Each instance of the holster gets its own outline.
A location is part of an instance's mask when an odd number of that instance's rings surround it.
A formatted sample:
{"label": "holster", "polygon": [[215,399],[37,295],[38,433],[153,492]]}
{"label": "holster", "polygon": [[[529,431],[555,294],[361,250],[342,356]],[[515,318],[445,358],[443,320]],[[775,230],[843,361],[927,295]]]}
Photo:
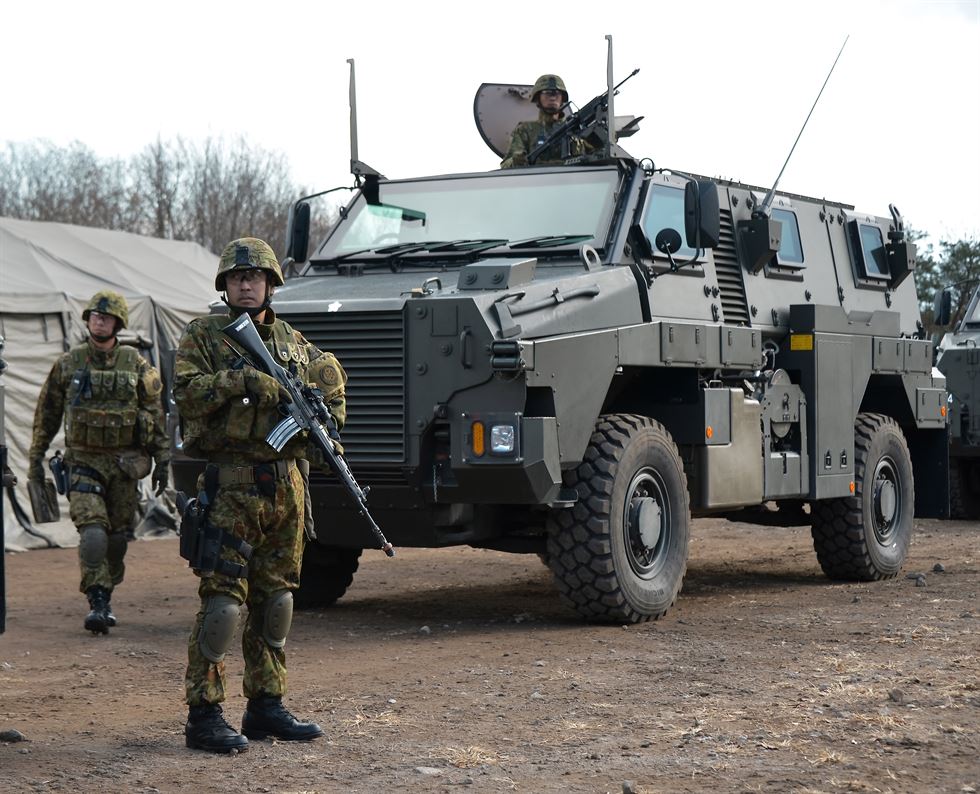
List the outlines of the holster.
{"label": "holster", "polygon": [[59,450],[49,459],[48,464],[54,479],[54,485],[59,495],[67,495],[69,488],[69,475],[68,466],[65,461],[61,451]]}
{"label": "holster", "polygon": [[[179,533],[180,539],[180,556],[187,561],[190,567],[204,574],[215,572],[234,578],[245,578],[248,573],[247,564],[253,552],[251,545],[214,525],[209,519],[209,510],[217,491],[216,477],[210,477],[206,474],[204,490],[200,491],[197,497],[188,499],[183,492],[177,492],[177,505],[181,518]],[[227,547],[238,553],[245,561],[244,566],[221,558],[221,547]]]}
{"label": "holster", "polygon": [[51,523],[60,520],[60,508],[54,483],[49,479],[45,479],[43,483],[28,480],[28,491],[35,523]]}

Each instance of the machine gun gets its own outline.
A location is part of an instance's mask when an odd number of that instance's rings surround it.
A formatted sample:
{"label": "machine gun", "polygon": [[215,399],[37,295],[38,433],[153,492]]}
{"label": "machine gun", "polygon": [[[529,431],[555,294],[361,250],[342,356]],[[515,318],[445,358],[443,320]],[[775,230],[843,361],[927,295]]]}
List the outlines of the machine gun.
{"label": "machine gun", "polygon": [[287,415],[270,432],[265,441],[277,451],[281,450],[295,434],[303,430],[307,431],[311,440],[357,505],[360,514],[364,517],[385,554],[392,558],[395,554],[394,549],[370,514],[367,503],[368,488],[361,488],[354,478],[343,456],[338,451],[334,439],[340,439],[336,424],[323,400],[321,391],[310,386],[275,361],[260,338],[251,318],[246,312],[222,329],[223,333],[240,346],[248,356],[244,356],[246,363],[276,379],[290,397],[289,403],[280,403],[280,407]]}
{"label": "machine gun", "polygon": [[[561,145],[561,156],[563,160],[568,159],[570,152],[570,142],[573,137],[585,139],[602,126],[615,125],[615,120],[609,118],[610,96],[614,96],[620,87],[639,72],[639,68],[635,68],[630,74],[611,89],[598,95],[561,123],[528,153],[527,158],[528,164],[532,165],[551,147],[559,141]],[[558,112],[562,112],[571,104],[566,102]],[[610,129],[610,143],[612,134]]]}

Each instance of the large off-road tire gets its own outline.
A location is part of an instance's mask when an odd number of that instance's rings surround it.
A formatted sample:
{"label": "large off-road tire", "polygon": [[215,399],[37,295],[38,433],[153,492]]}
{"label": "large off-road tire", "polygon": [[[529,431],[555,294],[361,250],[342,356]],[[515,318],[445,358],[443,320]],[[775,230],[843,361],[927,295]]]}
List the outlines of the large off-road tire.
{"label": "large off-road tire", "polygon": [[660,617],[671,606],[680,591],[686,571],[690,530],[690,507],[686,479],[676,446],[664,426],[648,418],[625,413],[600,416],[581,465],[565,474],[565,485],[578,491],[578,502],[571,508],[553,510],[548,521],[548,561],[563,600],[582,616],[597,621],[634,623]]}
{"label": "large off-road tire", "polygon": [[858,415],[855,425],[854,496],[817,501],[811,504],[812,519],[811,531],[818,560],[825,574],[832,579],[869,581],[895,577],[905,561],[913,530],[914,487],[910,454],[902,431],[893,419],[882,414],[863,413]]}
{"label": "large off-road tire", "polygon": [[301,609],[330,606],[343,596],[353,580],[353,575],[357,571],[362,550],[322,545],[316,542],[307,542],[301,572],[300,588],[293,594],[295,607]]}
{"label": "large off-road tire", "polygon": [[949,474],[950,482],[950,514],[951,518],[976,520],[980,518],[980,460],[957,460],[950,460]]}

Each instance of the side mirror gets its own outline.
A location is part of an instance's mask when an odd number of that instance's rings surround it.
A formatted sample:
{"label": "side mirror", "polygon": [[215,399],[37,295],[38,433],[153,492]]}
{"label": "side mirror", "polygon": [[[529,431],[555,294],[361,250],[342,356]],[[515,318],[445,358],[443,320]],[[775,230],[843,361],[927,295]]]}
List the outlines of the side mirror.
{"label": "side mirror", "polygon": [[287,257],[292,259],[297,263],[304,263],[307,259],[310,233],[311,207],[308,202],[302,202],[293,206],[290,211],[289,226],[287,232]]}
{"label": "side mirror", "polygon": [[720,237],[720,219],[718,189],[714,182],[691,180],[685,186],[684,208],[685,220],[685,234],[688,247],[696,249],[717,247]]}
{"label": "side mirror", "polygon": [[947,287],[936,295],[934,303],[934,317],[933,321],[936,326],[943,327],[948,326],[951,320],[952,308],[952,295],[951,290]]}

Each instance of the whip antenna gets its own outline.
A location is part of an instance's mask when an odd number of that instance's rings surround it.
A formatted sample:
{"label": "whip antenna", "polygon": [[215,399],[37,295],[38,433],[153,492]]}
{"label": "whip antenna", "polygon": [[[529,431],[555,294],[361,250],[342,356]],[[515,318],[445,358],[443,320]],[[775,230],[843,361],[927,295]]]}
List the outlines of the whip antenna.
{"label": "whip antenna", "polygon": [[774,196],[777,187],[785,169],[806,126],[836,66],[849,38],[849,33],[845,39],[831,68],[825,80],[795,141],[772,187],[768,192],[759,211],[764,214],[768,215]]}

